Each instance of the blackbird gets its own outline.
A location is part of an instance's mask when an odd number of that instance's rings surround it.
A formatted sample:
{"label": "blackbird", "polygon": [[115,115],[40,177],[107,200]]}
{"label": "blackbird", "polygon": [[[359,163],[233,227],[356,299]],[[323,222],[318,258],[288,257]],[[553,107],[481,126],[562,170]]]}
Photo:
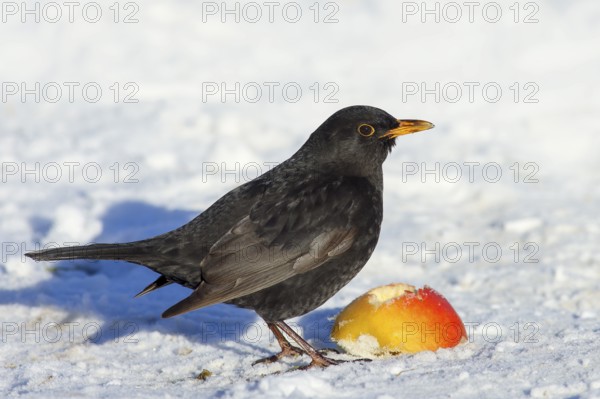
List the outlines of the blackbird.
{"label": "blackbird", "polygon": [[[350,106],[335,113],[313,132],[303,146],[287,160],[254,179],[230,191],[190,222],[174,230],[155,237],[135,242],[54,248],[28,253],[28,257],[38,261],[81,259],[100,259],[121,260],[145,266],[161,275],[136,296],[143,295],[174,282],[194,291],[190,295],[165,311],[162,317],[171,317],[217,303],[226,303],[253,310],[263,318],[281,346],[281,353],[259,361],[272,362],[289,355],[308,354],[312,360],[308,367],[324,367],[338,363],[315,349],[283,321],[290,318],[302,315],[318,307],[340,290],[361,270],[372,254],[378,241],[383,214],[382,192],[383,188],[382,164],[394,146],[398,136],[430,129],[434,124],[419,120],[398,120],[381,109],[368,106]],[[301,348],[292,346],[283,333],[295,341]]]}

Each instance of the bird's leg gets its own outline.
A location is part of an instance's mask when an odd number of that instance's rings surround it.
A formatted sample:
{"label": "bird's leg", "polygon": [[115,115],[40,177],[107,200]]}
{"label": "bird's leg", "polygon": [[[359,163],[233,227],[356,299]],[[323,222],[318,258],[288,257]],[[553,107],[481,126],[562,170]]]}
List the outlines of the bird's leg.
{"label": "bird's leg", "polygon": [[342,362],[336,360],[325,357],[321,354],[283,321],[278,321],[274,323],[274,324],[294,340],[312,360],[310,364],[302,368],[307,369],[315,367],[326,367],[332,365],[336,365]]}
{"label": "bird's leg", "polygon": [[281,348],[280,352],[272,356],[266,358],[260,359],[251,364],[254,365],[261,363],[272,363],[280,360],[285,357],[290,356],[296,356],[301,355],[305,353],[303,350],[292,345],[285,337],[277,327],[274,323],[267,322],[267,326],[273,333],[278,342],[278,343]]}

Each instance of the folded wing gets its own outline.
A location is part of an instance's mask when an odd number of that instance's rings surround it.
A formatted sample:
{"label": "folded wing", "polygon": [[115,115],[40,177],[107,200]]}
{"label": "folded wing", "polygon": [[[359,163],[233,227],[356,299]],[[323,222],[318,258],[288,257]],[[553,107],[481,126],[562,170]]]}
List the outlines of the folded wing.
{"label": "folded wing", "polygon": [[207,256],[201,261],[202,281],[192,294],[163,313],[163,317],[170,317],[206,306],[227,301],[268,288],[298,274],[305,273],[344,253],[351,248],[359,232],[352,222],[352,215],[359,211],[361,204],[357,203],[357,192],[360,188],[351,180],[341,178],[324,184],[310,185],[300,188],[288,187],[286,192],[295,194],[281,198],[276,192],[268,190],[247,215],[240,220],[221,237],[211,248]]}

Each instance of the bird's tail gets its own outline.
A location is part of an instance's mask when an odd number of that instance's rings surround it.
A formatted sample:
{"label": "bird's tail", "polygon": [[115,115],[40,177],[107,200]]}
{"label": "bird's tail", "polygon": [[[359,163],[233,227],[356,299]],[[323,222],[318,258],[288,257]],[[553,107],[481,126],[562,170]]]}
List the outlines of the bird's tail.
{"label": "bird's tail", "polygon": [[72,260],[75,259],[112,260],[116,260],[135,261],[148,255],[147,247],[142,240],[141,242],[137,242],[113,244],[93,244],[81,246],[72,246],[46,249],[27,253],[26,256],[37,261]]}

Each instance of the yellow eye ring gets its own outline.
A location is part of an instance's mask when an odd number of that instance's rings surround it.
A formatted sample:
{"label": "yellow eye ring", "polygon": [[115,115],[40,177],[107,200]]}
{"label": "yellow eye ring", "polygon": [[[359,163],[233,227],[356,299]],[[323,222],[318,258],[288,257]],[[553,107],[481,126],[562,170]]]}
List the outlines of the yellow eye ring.
{"label": "yellow eye ring", "polygon": [[373,135],[375,132],[375,128],[372,126],[368,124],[360,124],[357,129],[358,133],[365,137],[369,137]]}

